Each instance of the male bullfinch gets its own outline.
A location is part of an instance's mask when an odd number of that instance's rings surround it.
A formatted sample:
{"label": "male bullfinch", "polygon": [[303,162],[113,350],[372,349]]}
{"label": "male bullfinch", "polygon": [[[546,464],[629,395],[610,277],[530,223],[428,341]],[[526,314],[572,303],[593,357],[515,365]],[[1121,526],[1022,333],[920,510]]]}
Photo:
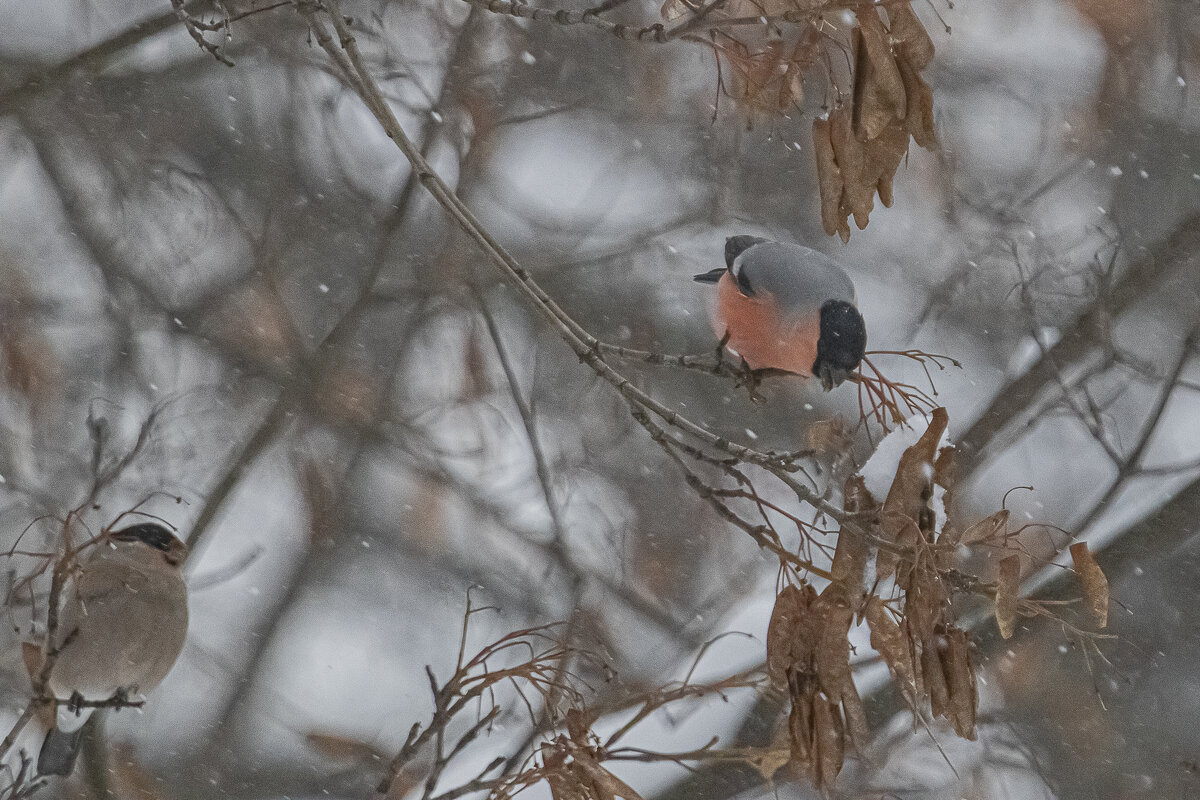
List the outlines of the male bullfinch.
{"label": "male bullfinch", "polygon": [[844,381],[859,365],[865,352],[866,334],[863,318],[856,307],[854,285],[844,270],[828,256],[800,245],[775,242],[758,237],[743,235],[727,238],[725,248],[726,267],[693,276],[697,282],[717,284],[718,296],[713,323],[718,336],[728,336],[727,345],[753,369],[780,369],[806,377],[816,376],[827,391]]}
{"label": "male bullfinch", "polygon": [[92,556],[77,569],[66,590],[54,644],[57,654],[48,678],[47,687],[59,701],[54,728],[49,731],[39,752],[38,769],[41,774],[67,775],[72,771],[82,738],[84,725],[95,709],[77,707],[81,701],[101,701],[148,692],[157,686],[170,671],[184,644],[188,622],[187,592],[181,570],[187,547],[162,525],[144,522],[112,533],[96,546]]}

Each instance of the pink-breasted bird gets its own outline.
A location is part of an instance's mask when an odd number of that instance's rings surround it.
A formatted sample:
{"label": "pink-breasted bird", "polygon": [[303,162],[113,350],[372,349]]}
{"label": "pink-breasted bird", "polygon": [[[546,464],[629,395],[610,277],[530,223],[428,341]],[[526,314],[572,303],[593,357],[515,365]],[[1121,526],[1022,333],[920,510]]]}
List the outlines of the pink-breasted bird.
{"label": "pink-breasted bird", "polygon": [[780,369],[803,376],[816,376],[827,391],[844,381],[857,369],[864,355],[866,343],[865,323],[855,304],[856,300],[853,282],[839,264],[826,255],[800,245],[776,242],[753,236],[741,235],[727,238],[725,248],[726,266],[693,276],[697,282],[717,284],[718,295],[713,323],[717,336],[728,336],[727,345],[753,369]]}

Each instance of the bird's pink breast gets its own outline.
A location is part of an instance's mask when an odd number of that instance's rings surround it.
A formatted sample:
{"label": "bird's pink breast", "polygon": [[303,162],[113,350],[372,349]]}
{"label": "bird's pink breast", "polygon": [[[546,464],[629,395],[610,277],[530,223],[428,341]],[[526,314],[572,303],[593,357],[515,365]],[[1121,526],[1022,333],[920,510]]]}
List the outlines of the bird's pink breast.
{"label": "bird's pink breast", "polygon": [[815,359],[820,327],[819,310],[799,317],[781,314],[770,295],[749,297],[741,293],[727,272],[718,282],[718,299],[713,322],[714,331],[720,338],[728,331],[730,335],[727,347],[743,358],[754,369],[772,368],[786,370],[806,377],[811,375],[812,365]]}

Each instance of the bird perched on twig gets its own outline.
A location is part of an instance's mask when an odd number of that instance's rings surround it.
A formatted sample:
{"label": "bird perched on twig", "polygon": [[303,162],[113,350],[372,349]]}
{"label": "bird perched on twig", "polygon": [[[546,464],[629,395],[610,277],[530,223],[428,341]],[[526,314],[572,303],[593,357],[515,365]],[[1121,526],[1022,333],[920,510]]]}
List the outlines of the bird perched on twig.
{"label": "bird perched on twig", "polygon": [[187,592],[181,570],[187,547],[167,529],[156,523],[142,523],[111,533],[98,543],[92,556],[77,568],[69,583],[49,657],[54,659],[45,685],[58,701],[54,727],[48,732],[39,753],[38,770],[41,774],[68,775],[74,767],[85,725],[95,708],[80,706],[85,702],[119,701],[154,689],[171,670],[185,642],[188,620]]}
{"label": "bird perched on twig", "polygon": [[866,349],[865,321],[857,309],[853,282],[839,264],[825,255],[804,246],[770,241],[759,237],[743,235],[727,238],[725,248],[726,266],[693,276],[697,282],[717,284],[718,294],[713,326],[722,340],[754,370],[774,369],[818,378],[827,391],[844,381],[858,368]]}

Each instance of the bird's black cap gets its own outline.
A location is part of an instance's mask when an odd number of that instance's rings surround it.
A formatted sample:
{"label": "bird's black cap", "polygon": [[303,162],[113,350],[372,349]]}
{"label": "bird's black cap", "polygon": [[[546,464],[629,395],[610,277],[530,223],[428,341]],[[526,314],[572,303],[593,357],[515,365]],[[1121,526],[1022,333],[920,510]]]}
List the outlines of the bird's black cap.
{"label": "bird's black cap", "polygon": [[732,269],[734,260],[743,252],[756,244],[768,241],[765,238],[748,235],[736,235],[738,236],[727,237],[724,252],[727,268]]}
{"label": "bird's black cap", "polygon": [[139,541],[147,545],[168,553],[177,540],[175,536],[166,528],[154,523],[141,523],[110,534],[110,538],[116,541],[128,542]]}
{"label": "bird's black cap", "polygon": [[827,392],[848,378],[859,365],[865,353],[866,341],[865,323],[862,316],[852,303],[840,300],[830,300],[823,304],[820,311],[820,324],[816,358],[813,364],[812,372],[820,381]]}

